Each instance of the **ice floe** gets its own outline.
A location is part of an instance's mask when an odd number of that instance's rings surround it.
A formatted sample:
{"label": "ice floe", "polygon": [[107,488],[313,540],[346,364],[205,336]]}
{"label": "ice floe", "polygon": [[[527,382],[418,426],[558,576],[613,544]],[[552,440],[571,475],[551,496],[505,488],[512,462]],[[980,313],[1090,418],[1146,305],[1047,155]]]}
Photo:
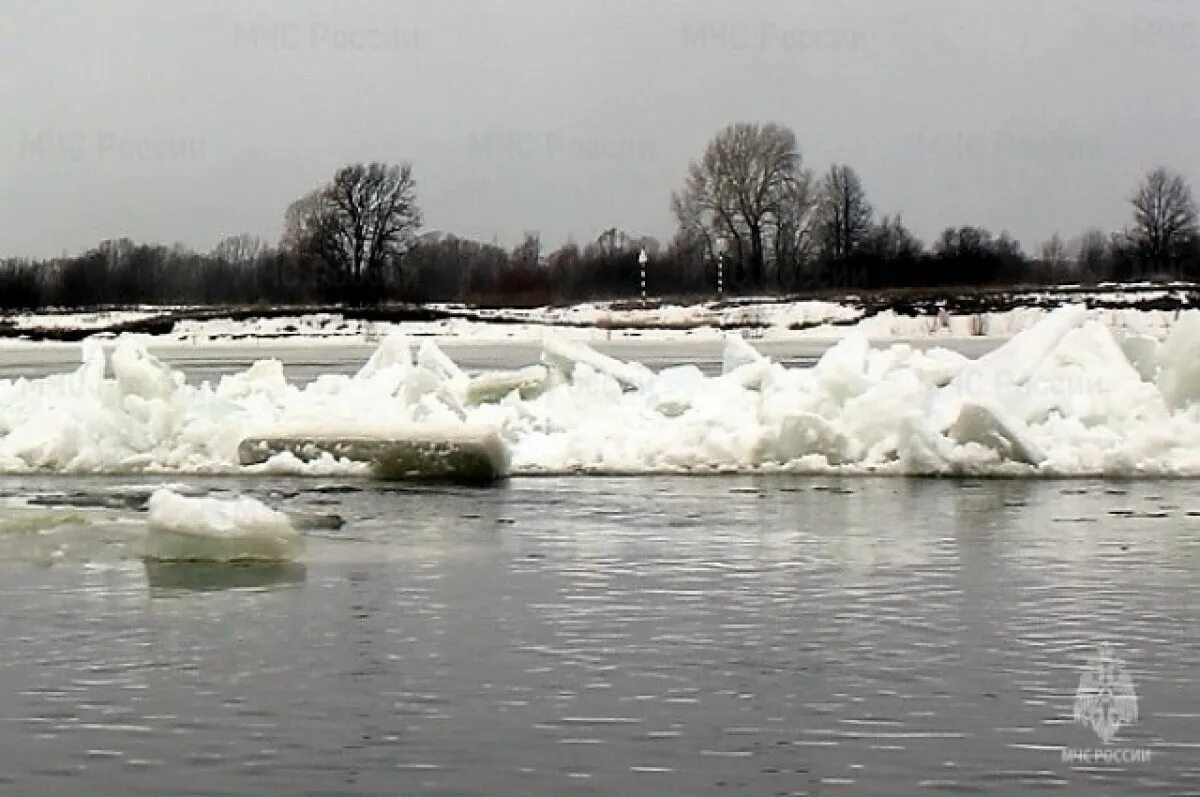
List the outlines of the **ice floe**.
{"label": "ice floe", "polygon": [[875,346],[860,332],[843,338],[812,368],[789,368],[766,359],[736,335],[727,338],[722,373],[708,376],[692,365],[656,370],[603,356],[578,341],[546,339],[542,361],[519,371],[469,376],[429,340],[417,348],[400,335],[388,337],[357,375],[324,375],[305,386],[288,382],[279,363],[265,361],[215,384],[189,385],[135,339],[119,339],[108,358],[97,343],[84,343],[82,366],[73,373],[32,380],[0,381],[0,471],[243,473],[364,473],[364,465],[330,453],[301,457],[286,449],[253,466],[239,465],[239,444],[281,430],[318,438],[366,425],[382,438],[414,429],[494,434],[511,474],[706,472],[772,470],[910,475],[1093,476],[1200,476],[1200,312],[1184,313],[1165,342],[1115,330],[1095,312],[1072,305],[1050,313],[989,354],[975,361],[945,349],[919,350],[907,345]]}
{"label": "ice floe", "polygon": [[282,562],[294,560],[303,549],[303,539],[285,514],[271,509],[255,499],[245,496],[232,499],[187,497],[166,489],[160,489],[151,496],[147,505],[149,516],[145,555],[148,560],[169,562]]}

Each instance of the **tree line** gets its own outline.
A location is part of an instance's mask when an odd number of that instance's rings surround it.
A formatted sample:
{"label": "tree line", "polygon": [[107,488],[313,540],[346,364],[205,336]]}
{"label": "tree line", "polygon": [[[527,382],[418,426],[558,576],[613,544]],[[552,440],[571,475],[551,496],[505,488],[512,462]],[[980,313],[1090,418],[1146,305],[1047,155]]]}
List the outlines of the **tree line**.
{"label": "tree line", "polygon": [[914,287],[926,288],[1200,278],[1200,230],[1195,199],[1185,178],[1161,167],[1146,174],[1130,196],[1131,222],[1123,231],[1088,230],[1068,241],[1057,234],[1030,255],[1006,230],[996,234],[981,226],[948,227],[929,245],[915,237],[898,215],[879,215],[853,167],[835,163],[818,177],[805,165],[794,130],[773,124],[734,124],[719,132],[687,170],[683,185],[670,199],[678,230],[668,245],[611,228],[583,247],[571,242],[548,252],[535,232],[512,248],[423,230],[413,165],[359,164],[340,168],[330,181],[293,203],[285,213],[283,238],[274,244],[244,233],[224,239],[209,253],[119,239],[106,241],[81,255],[44,260],[0,259],[0,307],[14,309],[152,304],[301,304],[459,301],[485,305],[528,305],[638,296],[641,252],[648,253],[648,288],[652,295],[686,299],[712,296],[720,274],[729,293],[794,293]]}

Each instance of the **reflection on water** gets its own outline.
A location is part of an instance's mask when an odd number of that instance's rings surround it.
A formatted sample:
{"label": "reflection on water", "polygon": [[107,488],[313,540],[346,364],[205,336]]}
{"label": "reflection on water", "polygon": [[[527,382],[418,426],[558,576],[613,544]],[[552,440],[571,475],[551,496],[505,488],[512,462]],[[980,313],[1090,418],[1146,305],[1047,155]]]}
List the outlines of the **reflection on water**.
{"label": "reflection on water", "polygon": [[[120,794],[895,794],[960,793],[1177,794],[1200,785],[1200,648],[1194,620],[1200,607],[1200,484],[770,478],[520,480],[495,491],[334,483],[195,480],[193,490],[244,490],[301,519],[309,542],[304,565],[256,567],[148,564],[136,557],[137,515],[78,495],[129,492],[120,482],[0,481],[0,497],[74,496],[65,508],[45,499],[37,512],[83,512],[86,519],[6,536],[74,539],[71,555],[41,568],[0,542],[0,611],[7,641],[0,681],[4,704],[0,781],[12,794],[64,792],[94,783]],[[1110,642],[1126,663],[1139,700],[1139,721],[1121,729],[1117,744],[1151,750],[1149,764],[1090,767],[1062,763],[1061,749],[1103,746],[1072,714],[1081,669],[1101,642]]]}
{"label": "reflection on water", "polygon": [[168,597],[177,592],[203,592],[236,589],[268,590],[302,585],[306,576],[306,567],[297,563],[238,563],[166,562],[145,560],[147,582],[152,597]]}

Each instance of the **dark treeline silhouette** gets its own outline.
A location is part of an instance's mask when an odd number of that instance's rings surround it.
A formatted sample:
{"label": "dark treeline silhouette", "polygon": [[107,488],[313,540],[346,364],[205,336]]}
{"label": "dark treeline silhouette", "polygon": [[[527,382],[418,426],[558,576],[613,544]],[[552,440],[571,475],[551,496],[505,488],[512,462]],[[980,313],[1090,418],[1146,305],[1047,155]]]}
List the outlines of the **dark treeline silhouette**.
{"label": "dark treeline silhouette", "polygon": [[420,233],[422,219],[411,165],[351,165],[286,210],[284,236],[276,246],[244,233],[224,239],[209,253],[119,239],[104,242],[81,255],[44,260],[0,259],[0,308],[9,310],[134,305],[372,304],[394,302],[461,302],[488,306],[523,306],[640,296],[640,254],[647,253],[647,289],[652,296],[687,300],[714,296],[720,270],[726,293],[793,294],[901,288],[963,289],[990,286],[1200,279],[1200,230],[1193,192],[1183,178],[1162,167],[1146,174],[1131,196],[1132,218],[1129,227],[1116,232],[1088,231],[1068,241],[1057,234],[1030,255],[1009,235],[974,226],[949,227],[929,246],[914,237],[898,215],[877,217],[859,175],[849,165],[833,165],[818,179],[804,166],[793,131],[779,125],[737,124],[722,130],[689,168],[683,188],[671,197],[679,231],[668,245],[611,228],[582,247],[572,241],[548,253],[535,232],[511,249],[436,232]]}

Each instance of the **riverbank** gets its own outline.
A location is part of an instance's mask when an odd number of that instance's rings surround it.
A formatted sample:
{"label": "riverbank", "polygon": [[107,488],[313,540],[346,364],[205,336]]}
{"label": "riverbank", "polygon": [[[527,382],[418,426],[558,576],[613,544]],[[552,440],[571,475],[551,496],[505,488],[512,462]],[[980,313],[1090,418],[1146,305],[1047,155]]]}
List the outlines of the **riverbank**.
{"label": "riverbank", "polygon": [[560,337],[582,340],[641,338],[661,339],[721,337],[726,331],[767,340],[802,338],[838,339],[855,329],[875,339],[1009,337],[1038,323],[1049,311],[1067,304],[1085,304],[1110,328],[1163,338],[1182,312],[1200,308],[1200,286],[1191,283],[1143,284],[1030,290],[984,290],[953,294],[912,290],[857,294],[835,298],[743,298],[687,304],[654,300],[599,302],[536,308],[491,308],[449,304],[399,305],[366,308],[328,307],[148,307],[59,310],[0,316],[0,342],[78,341],[95,336],[146,335],[168,342],[214,343],[259,340],[322,343],[372,342],[399,330],[411,336],[489,341],[542,339],[550,328]]}

